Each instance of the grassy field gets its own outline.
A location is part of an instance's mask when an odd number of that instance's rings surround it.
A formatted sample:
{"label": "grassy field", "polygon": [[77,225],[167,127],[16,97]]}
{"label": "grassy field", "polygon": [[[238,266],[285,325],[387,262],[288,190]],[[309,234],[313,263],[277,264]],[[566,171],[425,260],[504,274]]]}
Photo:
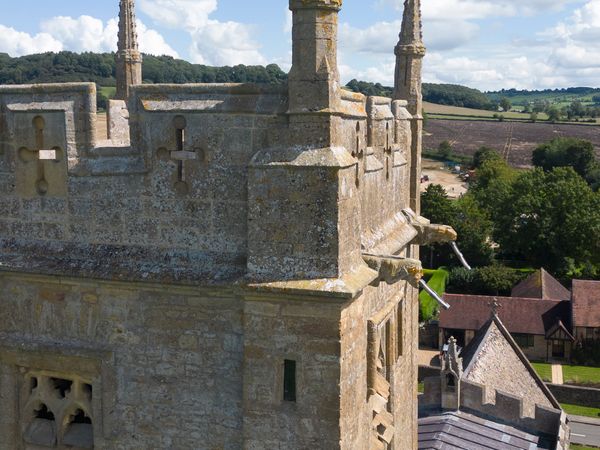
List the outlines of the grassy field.
{"label": "grassy field", "polygon": [[596,450],[599,448],[595,447],[592,447],[575,444],[571,444],[570,447],[571,450]]}
{"label": "grassy field", "polygon": [[544,363],[532,362],[532,365],[538,374],[542,379],[542,380],[547,382],[551,382],[552,375],[551,366],[550,364]]}
{"label": "grassy field", "polygon": [[[465,116],[470,117],[472,121],[478,118],[486,118],[493,119],[494,114],[502,114],[505,118],[512,119],[516,119],[529,120],[530,116],[529,114],[517,112],[499,113],[496,111],[486,110],[482,110],[467,108],[435,104],[427,102],[424,102],[424,108],[427,114],[438,116]],[[547,116],[544,114],[538,114],[538,120],[546,120]]]}
{"label": "grassy field", "polygon": [[112,98],[116,92],[116,87],[99,87],[99,92],[109,98]]}
{"label": "grassy field", "polygon": [[[563,372],[564,382],[568,384],[593,384],[600,385],[600,368],[596,367],[577,366],[563,365]],[[551,382],[551,365],[547,363],[533,362],[532,365],[536,371],[544,381]]]}
{"label": "grassy field", "polygon": [[566,404],[561,404],[562,407],[567,414],[588,417],[593,418],[600,419],[600,408],[595,408],[576,405]]}
{"label": "grassy field", "polygon": [[[530,114],[513,110],[509,112],[500,112],[488,110],[483,110],[459,107],[435,104],[424,101],[424,108],[429,117],[433,119],[459,120],[464,121],[499,121],[493,115],[502,115],[506,121],[519,121],[530,122]],[[560,121],[556,123],[594,126],[600,123],[600,118],[595,121],[590,123],[584,122],[578,122]],[[542,122],[547,121],[548,117],[546,113],[538,113],[537,118],[537,122]],[[569,102],[564,104],[557,104],[558,107],[568,106]]]}
{"label": "grassy field", "polygon": [[591,384],[600,385],[600,368],[596,367],[570,366],[565,365],[563,368],[563,374],[566,383],[581,384]]}

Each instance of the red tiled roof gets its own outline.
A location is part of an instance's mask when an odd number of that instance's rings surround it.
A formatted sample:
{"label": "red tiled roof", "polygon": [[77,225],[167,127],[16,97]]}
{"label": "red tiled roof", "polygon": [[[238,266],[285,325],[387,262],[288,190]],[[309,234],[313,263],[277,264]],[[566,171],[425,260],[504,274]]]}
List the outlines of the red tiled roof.
{"label": "red tiled roof", "polygon": [[[568,301],[556,301],[550,300],[542,301],[538,299],[507,297],[496,297],[501,306],[498,311],[499,316],[509,332],[543,335],[560,320],[566,324],[570,324],[570,306]],[[448,310],[441,310],[439,324],[440,328],[451,329],[457,329],[478,330],[489,320],[491,312],[490,304],[495,297],[485,296],[450,294],[445,294],[444,299],[452,307]]]}
{"label": "red tiled roof", "polygon": [[514,287],[511,293],[511,297],[532,298],[550,300],[568,300],[572,297],[569,290],[542,268],[532,274],[523,281]]}
{"label": "red tiled roof", "polygon": [[575,327],[600,327],[600,281],[573,280],[573,293],[572,297],[573,323]]}

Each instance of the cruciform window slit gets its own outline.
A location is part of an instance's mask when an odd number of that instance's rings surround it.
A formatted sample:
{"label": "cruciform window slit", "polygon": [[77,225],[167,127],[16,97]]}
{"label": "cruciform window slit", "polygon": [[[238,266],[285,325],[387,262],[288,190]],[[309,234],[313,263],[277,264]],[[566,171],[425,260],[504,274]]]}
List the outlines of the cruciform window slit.
{"label": "cruciform window slit", "polygon": [[49,187],[45,172],[45,165],[47,161],[60,162],[60,149],[56,147],[51,149],[44,149],[44,134],[45,122],[42,116],[36,116],[32,122],[35,132],[35,149],[21,148],[19,151],[19,156],[22,162],[27,163],[37,161],[37,177],[36,186],[37,192],[41,195],[47,194]]}
{"label": "cruciform window slit", "polygon": [[187,123],[185,117],[181,116],[176,116],[173,121],[173,125],[175,129],[175,133],[176,149],[170,152],[163,148],[159,149],[158,154],[159,158],[164,159],[169,159],[177,163],[176,181],[174,186],[176,191],[181,195],[185,195],[189,193],[189,183],[187,179],[186,167],[185,162],[195,160],[197,159],[197,153],[194,151],[190,151],[186,150],[186,133]]}

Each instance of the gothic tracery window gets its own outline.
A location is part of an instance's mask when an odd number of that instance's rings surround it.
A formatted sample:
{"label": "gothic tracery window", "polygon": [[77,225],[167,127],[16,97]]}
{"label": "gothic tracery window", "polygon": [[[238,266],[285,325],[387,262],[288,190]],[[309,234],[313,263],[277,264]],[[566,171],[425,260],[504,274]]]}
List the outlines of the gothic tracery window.
{"label": "gothic tracery window", "polygon": [[21,427],[22,437],[25,449],[43,447],[65,450],[73,448],[84,449],[93,449],[94,445],[92,415],[92,385],[84,380],[41,372],[27,372],[24,378],[21,394]]}

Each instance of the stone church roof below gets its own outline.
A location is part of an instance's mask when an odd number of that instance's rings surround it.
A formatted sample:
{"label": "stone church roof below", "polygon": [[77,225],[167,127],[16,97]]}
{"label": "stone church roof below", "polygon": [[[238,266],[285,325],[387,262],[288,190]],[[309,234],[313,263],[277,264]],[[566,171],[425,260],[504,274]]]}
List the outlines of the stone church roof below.
{"label": "stone church roof below", "polygon": [[516,428],[489,420],[461,411],[454,411],[420,418],[418,431],[419,449],[430,449],[453,450],[460,449],[471,450],[475,448],[505,450],[512,450],[549,449],[553,448],[553,444],[543,437],[527,433]]}
{"label": "stone church roof below", "polygon": [[547,300],[570,300],[571,296],[570,291],[551,275],[547,271],[542,268],[532,274],[512,289],[511,297],[532,298]]}

